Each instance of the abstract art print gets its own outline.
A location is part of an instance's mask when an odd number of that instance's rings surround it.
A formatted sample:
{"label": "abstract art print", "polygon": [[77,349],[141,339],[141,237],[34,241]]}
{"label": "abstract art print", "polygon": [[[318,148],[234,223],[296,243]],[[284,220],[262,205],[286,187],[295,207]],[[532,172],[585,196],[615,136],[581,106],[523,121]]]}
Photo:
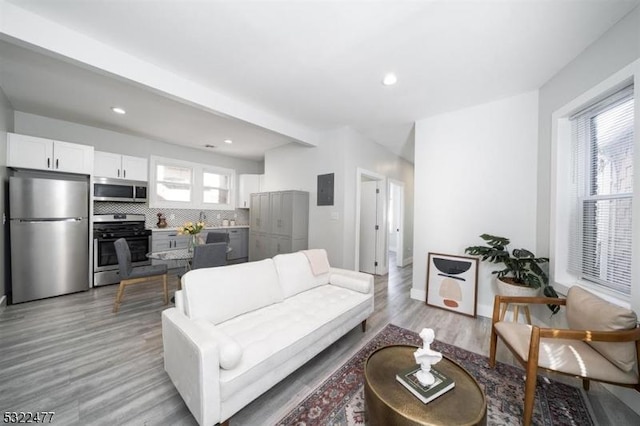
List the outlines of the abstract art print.
{"label": "abstract art print", "polygon": [[478,259],[473,257],[459,256],[434,253],[429,253],[427,266],[426,301],[427,305],[456,312],[476,318],[477,288]]}

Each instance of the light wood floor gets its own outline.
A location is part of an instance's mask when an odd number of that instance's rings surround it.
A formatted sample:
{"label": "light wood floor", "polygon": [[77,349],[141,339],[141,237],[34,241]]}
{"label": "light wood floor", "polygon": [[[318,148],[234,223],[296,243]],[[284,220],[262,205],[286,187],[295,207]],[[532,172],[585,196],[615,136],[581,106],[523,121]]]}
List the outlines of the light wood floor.
{"label": "light wood floor", "polygon": [[[128,424],[139,425],[192,425],[196,423],[173,386],[163,369],[160,315],[163,310],[161,284],[150,283],[128,288],[118,316],[111,312],[117,286],[100,287],[89,291],[45,300],[9,306],[0,313],[0,408],[4,411],[55,411],[53,424],[104,425]],[[248,406],[231,418],[231,425],[266,425],[275,423],[389,322],[418,332],[424,327],[434,328],[437,339],[487,356],[491,320],[484,318],[474,319],[431,307],[409,298],[412,270],[411,266],[400,269],[392,268],[388,276],[376,278],[375,312],[368,321],[366,333],[362,333],[359,326]],[[639,425],[640,417],[601,386],[594,383],[589,395],[599,425]],[[500,361],[514,363],[504,348],[497,356]],[[175,289],[176,278],[172,276],[171,283]]]}

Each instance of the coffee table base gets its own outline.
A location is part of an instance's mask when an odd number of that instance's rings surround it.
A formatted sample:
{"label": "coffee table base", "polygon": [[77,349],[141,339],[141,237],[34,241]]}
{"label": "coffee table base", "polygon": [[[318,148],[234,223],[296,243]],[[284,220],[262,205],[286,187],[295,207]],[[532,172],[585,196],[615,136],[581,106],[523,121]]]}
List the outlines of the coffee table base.
{"label": "coffee table base", "polygon": [[365,380],[364,389],[367,424],[373,426],[402,425],[437,425],[441,426],[462,425],[486,425],[486,400],[483,392],[473,377],[455,362],[445,357],[435,367],[455,380],[456,387],[425,405],[394,379],[396,374],[409,368],[416,363],[412,353],[418,348],[404,345],[396,345],[379,349],[371,355],[365,364]]}

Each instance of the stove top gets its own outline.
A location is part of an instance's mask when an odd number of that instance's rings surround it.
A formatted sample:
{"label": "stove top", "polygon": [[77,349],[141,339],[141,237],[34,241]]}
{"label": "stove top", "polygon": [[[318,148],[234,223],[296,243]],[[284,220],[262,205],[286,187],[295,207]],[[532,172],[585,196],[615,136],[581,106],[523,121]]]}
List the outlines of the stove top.
{"label": "stove top", "polygon": [[138,214],[102,214],[93,216],[93,222],[94,237],[99,239],[143,236],[151,235],[152,231],[145,228],[145,216]]}

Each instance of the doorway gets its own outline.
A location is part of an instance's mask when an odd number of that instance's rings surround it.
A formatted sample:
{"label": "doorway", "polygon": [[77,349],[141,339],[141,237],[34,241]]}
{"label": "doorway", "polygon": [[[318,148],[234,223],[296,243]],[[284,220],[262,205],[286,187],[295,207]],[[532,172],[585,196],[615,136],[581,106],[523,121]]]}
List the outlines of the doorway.
{"label": "doorway", "polygon": [[386,216],[385,177],[375,173],[364,170],[358,168],[356,207],[356,241],[355,266],[359,271],[376,275],[383,275],[387,273],[387,242],[385,216]]}
{"label": "doorway", "polygon": [[404,182],[389,179],[388,198],[388,209],[387,218],[388,240],[389,265],[394,264],[399,267],[404,267],[404,247],[403,238],[404,230],[403,226],[404,212]]}

